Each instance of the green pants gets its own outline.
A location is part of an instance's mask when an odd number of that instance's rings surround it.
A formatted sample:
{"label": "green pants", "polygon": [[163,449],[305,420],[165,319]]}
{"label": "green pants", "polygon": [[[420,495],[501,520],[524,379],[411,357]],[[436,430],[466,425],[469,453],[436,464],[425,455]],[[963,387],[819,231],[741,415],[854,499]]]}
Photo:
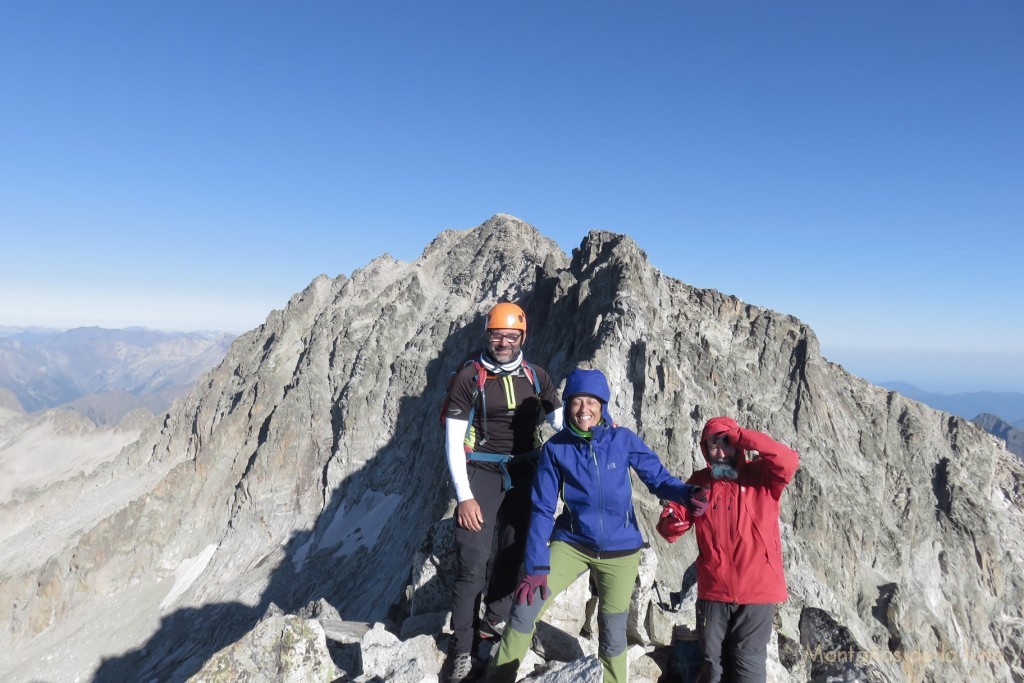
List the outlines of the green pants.
{"label": "green pants", "polygon": [[488,681],[498,682],[515,681],[520,664],[531,644],[536,625],[553,599],[589,569],[592,573],[592,577],[598,591],[599,658],[603,666],[605,683],[625,683],[627,679],[627,659],[626,624],[631,597],[638,573],[640,552],[612,559],[598,559],[590,557],[562,542],[556,541],[551,544],[550,564],[551,570],[548,577],[549,599],[542,601],[535,593],[533,605],[517,604],[513,607],[496,656],[488,671]]}

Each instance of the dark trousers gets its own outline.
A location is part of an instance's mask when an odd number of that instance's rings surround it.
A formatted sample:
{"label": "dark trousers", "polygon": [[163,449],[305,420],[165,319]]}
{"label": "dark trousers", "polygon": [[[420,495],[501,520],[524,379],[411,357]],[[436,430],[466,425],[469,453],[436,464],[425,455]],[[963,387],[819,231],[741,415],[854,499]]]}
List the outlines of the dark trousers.
{"label": "dark trousers", "polygon": [[704,600],[698,600],[696,605],[698,638],[704,661],[699,679],[700,683],[764,683],[766,676],[767,645],[770,639],[775,608],[774,604],[756,604],[742,605]]}
{"label": "dark trousers", "polygon": [[[532,462],[512,464],[509,468],[513,487],[504,491],[502,474],[470,463],[468,472],[472,492],[484,516],[484,526],[479,533],[456,527],[455,538],[457,550],[451,623],[453,633],[448,651],[453,654],[469,653],[473,650],[481,594],[486,586],[487,590],[484,600],[486,605],[485,618],[495,623],[507,620],[513,599],[512,595],[521,578],[530,513],[530,494],[535,467]],[[487,566],[496,538],[497,546],[488,582]]]}

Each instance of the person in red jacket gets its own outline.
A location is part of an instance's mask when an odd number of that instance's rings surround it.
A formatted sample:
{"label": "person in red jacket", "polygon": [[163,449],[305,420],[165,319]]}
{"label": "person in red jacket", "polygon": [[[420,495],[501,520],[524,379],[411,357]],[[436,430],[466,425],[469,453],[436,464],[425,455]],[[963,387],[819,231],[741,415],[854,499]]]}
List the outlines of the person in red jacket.
{"label": "person in red jacket", "polygon": [[[775,605],[788,599],[782,556],[779,524],[781,495],[798,468],[799,454],[763,433],[741,427],[731,417],[710,418],[702,432],[700,447],[708,466],[693,473],[687,483],[706,488],[708,503],[704,516],[692,517],[685,507],[670,501],[663,510],[657,528],[664,538],[672,543],[693,526],[699,551],[697,561],[697,633],[704,660],[700,680],[707,683],[730,680],[734,683],[762,682],[766,680],[767,645],[770,638]],[[759,457],[748,460],[747,451],[757,451]]]}

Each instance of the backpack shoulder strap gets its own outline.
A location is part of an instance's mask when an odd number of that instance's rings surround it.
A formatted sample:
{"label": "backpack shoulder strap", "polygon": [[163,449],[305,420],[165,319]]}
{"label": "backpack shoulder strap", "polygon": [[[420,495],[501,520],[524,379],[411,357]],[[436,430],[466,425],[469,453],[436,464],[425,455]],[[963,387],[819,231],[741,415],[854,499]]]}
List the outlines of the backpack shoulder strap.
{"label": "backpack shoulder strap", "polygon": [[448,394],[458,375],[461,371],[470,366],[476,367],[476,375],[473,392],[470,403],[470,409],[468,421],[472,424],[475,407],[478,396],[482,392],[487,375],[486,370],[480,362],[470,357],[460,367],[449,374],[448,388],[442,405],[440,417],[440,422],[443,426],[446,418],[449,399]]}
{"label": "backpack shoulder strap", "polygon": [[522,365],[525,375],[532,383],[534,388],[535,394],[539,396],[541,392],[541,387],[539,377],[533,367],[528,364],[524,358]]}
{"label": "backpack shoulder strap", "polygon": [[[477,394],[483,390],[487,376],[487,370],[478,360],[470,359],[463,366],[464,368],[472,364],[476,369],[476,390]],[[476,397],[474,394],[474,403]]]}

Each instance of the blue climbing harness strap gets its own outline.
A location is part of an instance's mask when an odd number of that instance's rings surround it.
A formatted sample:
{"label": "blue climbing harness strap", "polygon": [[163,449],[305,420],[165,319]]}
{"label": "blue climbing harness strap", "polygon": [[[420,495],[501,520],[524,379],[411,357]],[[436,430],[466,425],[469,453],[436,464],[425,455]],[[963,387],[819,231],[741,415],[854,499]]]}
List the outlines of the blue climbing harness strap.
{"label": "blue climbing harness strap", "polygon": [[509,490],[513,487],[508,469],[508,463],[514,460],[518,462],[527,461],[535,461],[539,456],[540,450],[535,450],[515,456],[509,454],[491,453],[471,451],[466,452],[467,461],[473,461],[499,463],[503,478],[503,490]]}

